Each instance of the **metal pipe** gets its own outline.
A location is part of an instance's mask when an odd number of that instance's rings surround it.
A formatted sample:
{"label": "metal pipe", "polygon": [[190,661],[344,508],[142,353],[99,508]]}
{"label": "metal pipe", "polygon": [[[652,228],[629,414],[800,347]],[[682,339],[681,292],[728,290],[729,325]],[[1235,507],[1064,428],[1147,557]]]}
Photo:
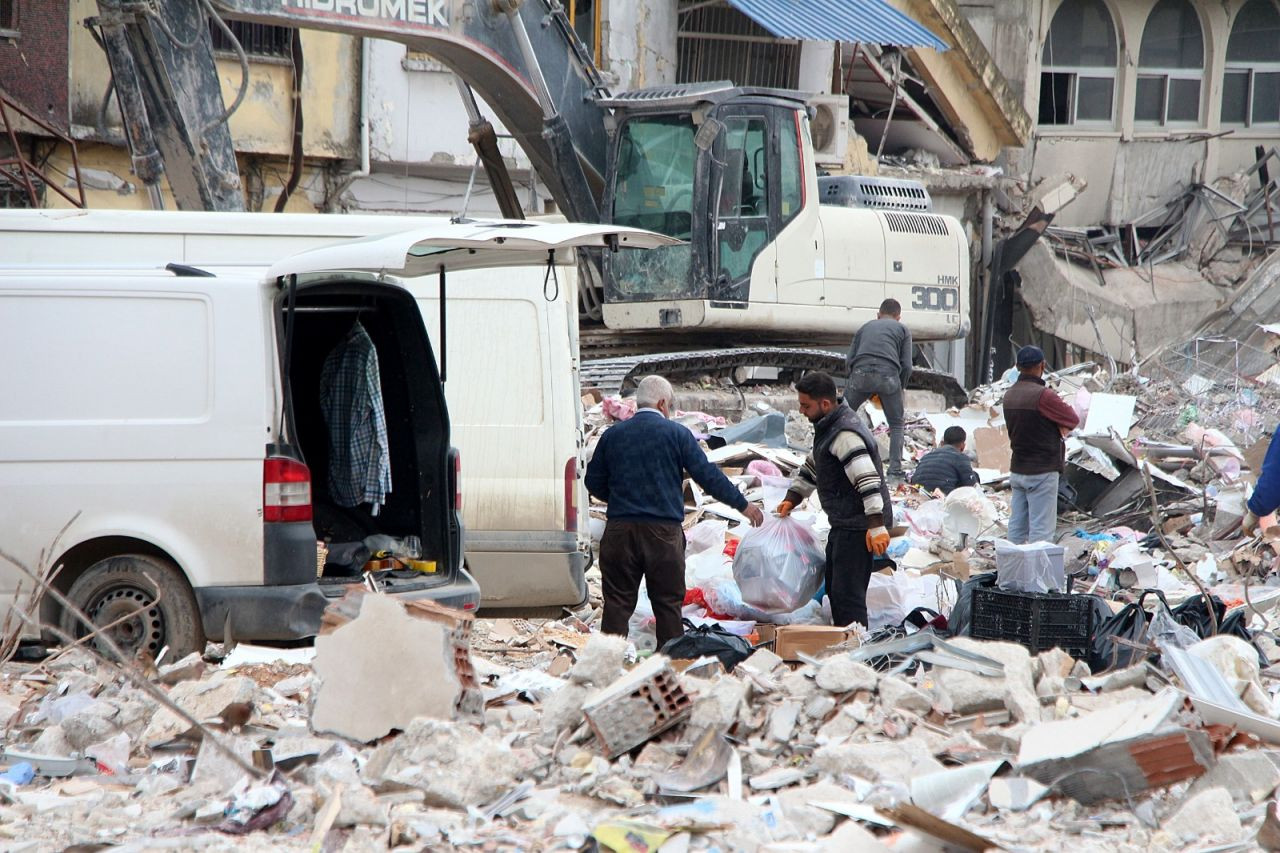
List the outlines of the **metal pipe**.
{"label": "metal pipe", "polygon": [[528,34],[519,16],[520,4],[512,3],[506,10],[520,51],[533,85],[545,118],[554,119],[558,113]]}

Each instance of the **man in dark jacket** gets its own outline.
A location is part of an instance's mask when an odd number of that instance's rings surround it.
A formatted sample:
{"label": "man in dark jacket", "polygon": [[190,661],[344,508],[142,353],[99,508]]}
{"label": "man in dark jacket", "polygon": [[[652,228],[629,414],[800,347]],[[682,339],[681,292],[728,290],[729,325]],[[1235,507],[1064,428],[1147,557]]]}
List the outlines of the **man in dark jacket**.
{"label": "man in dark jacket", "polygon": [[1045,354],[1036,346],[1023,346],[1017,354],[1018,379],[1005,395],[1003,403],[1004,414],[1012,450],[1010,482],[1012,494],[1009,540],[1016,544],[1052,540],[1057,527],[1057,506],[1059,478],[1065,467],[1064,436],[1079,424],[1078,416],[1043,380]]}
{"label": "man in dark jacket", "polygon": [[798,503],[816,490],[831,525],[826,551],[826,586],[835,625],[845,626],[855,622],[868,626],[866,596],[874,556],[883,556],[891,543],[888,528],[892,523],[892,507],[876,442],[854,410],[839,400],[836,385],[831,376],[816,372],[805,375],[795,384],[801,412],[815,425],[814,449],[791,483],[785,499],[775,511],[785,518]]}
{"label": "man in dark jacket", "polygon": [[965,454],[966,434],[962,427],[952,426],[944,431],[942,445],[921,458],[913,473],[911,483],[932,492],[938,490],[947,494],[959,487],[976,485],[979,481],[969,459]]}
{"label": "man in dark jacket", "polygon": [[604,606],[601,632],[626,636],[643,577],[655,617],[658,646],[683,634],[681,610],[685,594],[685,556],[683,479],[685,471],[715,499],[743,513],[754,527],[762,524],[763,516],[706,456],[691,432],[684,426],[668,419],[672,409],[673,391],[669,382],[657,375],[642,379],[636,392],[637,412],[633,417],[606,430],[598,441],[584,478],[589,493],[608,504],[607,521],[600,548]]}
{"label": "man in dark jacket", "polygon": [[904,390],[912,374],[912,338],[909,330],[900,322],[901,306],[897,300],[885,299],[880,307],[877,319],[864,324],[856,333],[846,360],[849,370],[845,398],[851,408],[856,411],[872,394],[878,396],[890,429],[890,448],[888,471],[889,476],[902,476],[905,415]]}

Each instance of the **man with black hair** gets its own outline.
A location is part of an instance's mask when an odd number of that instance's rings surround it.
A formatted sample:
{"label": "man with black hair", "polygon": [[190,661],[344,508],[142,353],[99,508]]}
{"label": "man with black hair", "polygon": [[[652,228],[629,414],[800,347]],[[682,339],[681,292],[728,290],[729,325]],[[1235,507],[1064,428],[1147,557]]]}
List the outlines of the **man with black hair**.
{"label": "man with black hair", "polygon": [[874,557],[884,555],[890,543],[888,528],[892,523],[892,506],[876,442],[864,423],[847,404],[839,400],[835,381],[825,373],[808,373],[796,383],[800,411],[815,425],[814,449],[792,482],[784,500],[776,509],[778,516],[788,516],[797,504],[816,490],[831,525],[826,551],[826,586],[835,625],[868,624],[866,595]]}
{"label": "man with black hair", "polygon": [[950,426],[944,432],[941,446],[929,453],[920,460],[913,473],[911,483],[932,492],[938,490],[947,495],[956,488],[977,485],[978,479],[969,459],[965,454],[966,434],[961,426]]}
{"label": "man with black hair", "polygon": [[1016,355],[1018,378],[1004,396],[1003,409],[1012,452],[1010,466],[1011,512],[1008,528],[1009,540],[1015,544],[1052,540],[1057,527],[1057,510],[1059,479],[1065,468],[1065,435],[1080,424],[1078,416],[1044,381],[1045,364],[1044,353],[1038,346],[1026,345]]}
{"label": "man with black hair", "polygon": [[845,394],[849,406],[855,411],[873,395],[878,396],[890,429],[890,448],[888,474],[892,477],[903,477],[902,456],[904,444],[905,410],[904,390],[912,374],[912,338],[909,330],[901,322],[901,304],[892,298],[883,300],[876,319],[865,324],[856,333],[846,360],[849,371]]}

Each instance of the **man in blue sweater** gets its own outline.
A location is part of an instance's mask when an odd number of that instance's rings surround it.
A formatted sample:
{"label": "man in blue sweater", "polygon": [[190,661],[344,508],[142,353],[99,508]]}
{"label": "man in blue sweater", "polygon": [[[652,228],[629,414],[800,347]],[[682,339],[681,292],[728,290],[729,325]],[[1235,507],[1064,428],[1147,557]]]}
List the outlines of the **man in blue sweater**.
{"label": "man in blue sweater", "polygon": [[1246,535],[1252,536],[1258,533],[1259,519],[1275,512],[1280,506],[1280,427],[1272,439],[1264,458],[1262,469],[1253,492],[1247,503],[1247,512],[1241,524]]}
{"label": "man in blue sweater", "polygon": [[637,386],[637,415],[604,431],[586,470],[585,484],[590,494],[608,504],[607,523],[600,547],[604,608],[601,630],[605,633],[627,636],[629,620],[635,610],[641,578],[645,579],[655,618],[658,647],[683,633],[681,610],[685,594],[685,556],[683,480],[686,471],[709,495],[743,513],[754,527],[763,523],[763,514],[712,464],[688,428],[669,420],[674,395],[670,383],[659,376],[647,376]]}

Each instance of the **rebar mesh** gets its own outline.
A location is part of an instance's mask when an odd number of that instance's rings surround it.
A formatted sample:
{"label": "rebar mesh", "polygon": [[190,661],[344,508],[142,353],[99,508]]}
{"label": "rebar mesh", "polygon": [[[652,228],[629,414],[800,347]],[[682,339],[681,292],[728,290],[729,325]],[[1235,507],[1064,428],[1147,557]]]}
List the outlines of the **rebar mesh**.
{"label": "rebar mesh", "polygon": [[1175,440],[1185,427],[1191,422],[1226,433],[1239,447],[1246,447],[1259,439],[1263,432],[1272,430],[1280,417],[1280,389],[1276,358],[1273,354],[1226,338],[1202,337],[1168,349],[1142,367],[1141,374],[1150,380],[1141,393],[1143,414],[1138,423],[1146,435],[1156,439]]}

